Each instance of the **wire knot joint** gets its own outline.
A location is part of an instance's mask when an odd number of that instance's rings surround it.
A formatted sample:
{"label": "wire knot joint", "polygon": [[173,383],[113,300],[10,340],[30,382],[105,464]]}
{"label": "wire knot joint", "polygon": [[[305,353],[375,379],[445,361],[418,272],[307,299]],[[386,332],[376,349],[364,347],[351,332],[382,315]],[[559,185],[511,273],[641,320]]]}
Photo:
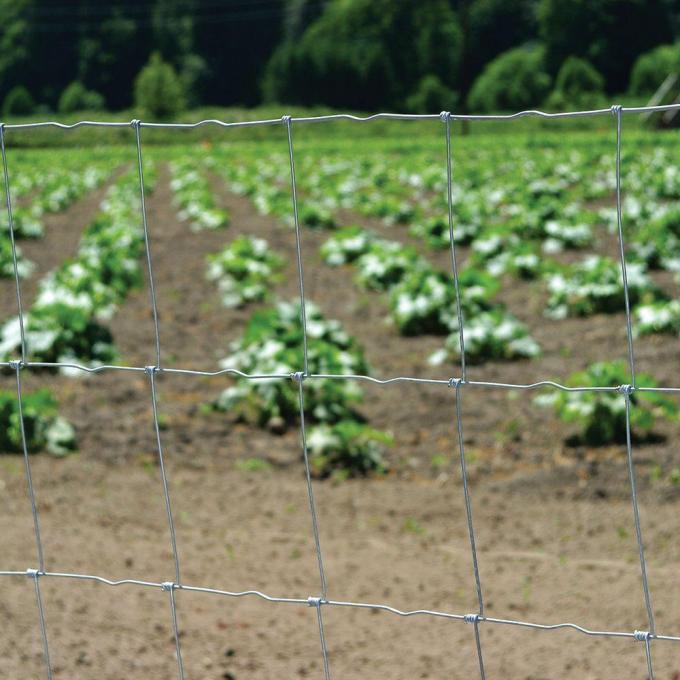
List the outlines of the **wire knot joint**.
{"label": "wire knot joint", "polygon": [[302,371],[298,371],[290,374],[290,378],[295,382],[300,383],[304,380],[306,376],[304,372]]}
{"label": "wire knot joint", "polygon": [[132,119],[130,123],[130,124],[133,129],[136,129],[140,127],[141,125],[141,120],[137,119]]}
{"label": "wire knot joint", "polygon": [[648,640],[652,637],[650,632],[648,631],[643,631],[637,630],[635,631],[634,632],[634,637],[636,641],[643,641],[643,642]]}
{"label": "wire knot joint", "polygon": [[27,577],[37,579],[41,574],[41,573],[38,569],[34,569],[30,568],[26,570],[26,575]]}
{"label": "wire knot joint", "polygon": [[634,389],[635,389],[633,385],[627,384],[623,384],[618,387],[618,391],[622,394],[629,395],[633,393]]}
{"label": "wire knot joint", "polygon": [[481,620],[479,615],[477,614],[465,614],[463,618],[464,622],[469,624],[473,624],[477,623]]}
{"label": "wire knot joint", "polygon": [[23,361],[19,359],[20,360],[10,360],[8,363],[10,368],[16,371],[24,367],[24,365]]}
{"label": "wire knot joint", "polygon": [[318,608],[323,604],[323,602],[322,598],[318,597],[308,597],[307,602],[309,607],[313,607]]}
{"label": "wire knot joint", "polygon": [[618,104],[612,105],[611,112],[614,116],[619,116],[621,113],[622,109],[622,105]]}
{"label": "wire knot joint", "polygon": [[441,121],[446,124],[450,119],[451,115],[449,111],[442,111],[439,116]]}
{"label": "wire knot joint", "polygon": [[290,115],[287,114],[282,116],[281,120],[283,125],[290,126],[292,119]]}
{"label": "wire knot joint", "polygon": [[171,582],[164,582],[160,584],[163,591],[168,591],[168,592],[172,591],[178,587],[177,583]]}
{"label": "wire knot joint", "polygon": [[462,379],[460,378],[456,378],[452,377],[448,382],[449,387],[455,388],[459,388],[462,384],[464,384]]}
{"label": "wire knot joint", "polygon": [[158,366],[154,365],[144,366],[144,371],[147,375],[151,375],[159,371],[160,369]]}

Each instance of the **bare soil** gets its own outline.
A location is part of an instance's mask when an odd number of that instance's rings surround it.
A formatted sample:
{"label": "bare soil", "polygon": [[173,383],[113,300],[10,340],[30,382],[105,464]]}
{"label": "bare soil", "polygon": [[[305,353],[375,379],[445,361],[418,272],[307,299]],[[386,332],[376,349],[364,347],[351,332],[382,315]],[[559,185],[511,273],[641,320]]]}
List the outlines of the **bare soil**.
{"label": "bare soil", "polygon": [[[629,632],[648,629],[623,447],[589,449],[565,444],[570,431],[533,403],[535,392],[465,387],[462,391],[463,421],[486,616],[549,624],[569,621],[592,629]],[[390,474],[382,478],[314,482],[330,599],[464,614],[477,609],[458,458],[454,392],[446,386],[366,385],[362,411],[373,425],[394,434]],[[161,430],[184,583],[233,591],[260,590],[271,596],[303,598],[320,594],[298,430],[276,435],[201,408],[232,382],[231,378],[159,374],[158,381]],[[47,570],[161,582],[175,579],[152,419],[149,380],[143,373],[112,371],[74,379],[35,370],[24,373],[25,390],[50,385],[77,431],[80,452],[61,461],[42,454],[31,457]],[[265,237],[287,260],[284,279],[274,292],[279,299],[294,299],[298,292],[294,232],[272,219],[258,215],[247,200],[230,194],[213,178],[233,221],[227,231],[194,233],[176,217],[165,168],[147,205],[160,320],[163,367],[215,370],[253,311],[223,309],[215,287],[205,280],[205,258],[241,233]],[[177,674],[168,595],[163,590],[47,577],[40,579],[55,679],[174,678]],[[304,606],[177,591],[176,596],[186,679],[323,678],[315,610]],[[372,609],[322,608],[333,678],[466,678],[478,675],[472,625],[430,616],[401,617]],[[482,644],[488,678],[646,678],[644,644],[628,638],[594,638],[569,629],[547,631],[481,623]],[[446,378],[460,374],[457,366],[430,367],[425,360],[444,340],[434,337],[404,338],[385,322],[385,298],[362,292],[353,283],[351,269],[325,267],[317,252],[327,233],[303,231],[306,296],[360,340],[376,377],[404,375]],[[506,280],[500,297],[530,328],[545,352],[540,360],[470,367],[472,379],[524,383],[548,377],[562,379],[593,361],[627,356],[623,314],[553,322],[541,315],[546,296],[537,285]],[[678,466],[679,425],[660,422],[655,440],[634,445],[651,587],[658,633],[678,635],[680,543],[676,537],[678,487],[654,479]],[[0,678],[45,678],[33,585],[28,577],[0,578]],[[21,571],[38,566],[21,456],[0,456],[0,569]],[[46,239],[22,246],[42,275],[75,250],[80,232],[96,212],[104,187],[62,214],[46,217]],[[155,365],[153,325],[148,289],[133,292],[110,324],[125,366]],[[636,343],[639,366],[667,383],[680,369],[677,341],[655,337]],[[680,644],[658,641],[651,643],[656,678],[680,679]],[[0,281],[0,309],[6,319],[17,310],[12,280]],[[249,472],[243,462],[256,457],[270,462],[268,469]],[[22,293],[27,307],[35,291],[35,278],[24,283]],[[374,225],[393,238],[404,238],[405,228]],[[447,253],[427,254],[444,269]]]}

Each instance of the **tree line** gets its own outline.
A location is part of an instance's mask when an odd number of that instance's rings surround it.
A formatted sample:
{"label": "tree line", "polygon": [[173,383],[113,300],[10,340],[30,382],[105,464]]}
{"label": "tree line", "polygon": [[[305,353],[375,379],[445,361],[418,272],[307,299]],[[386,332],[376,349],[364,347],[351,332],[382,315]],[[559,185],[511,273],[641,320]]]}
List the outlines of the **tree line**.
{"label": "tree line", "polygon": [[654,91],[669,73],[680,71],[680,7],[677,0],[137,0],[111,0],[105,4],[86,0],[0,0],[0,95],[6,115],[34,112],[140,108],[159,116],[172,116],[182,109],[202,105],[255,105],[265,102],[371,110],[388,109],[432,112],[439,107],[460,110],[504,110],[527,106],[593,103],[607,95],[631,92],[640,96]]}

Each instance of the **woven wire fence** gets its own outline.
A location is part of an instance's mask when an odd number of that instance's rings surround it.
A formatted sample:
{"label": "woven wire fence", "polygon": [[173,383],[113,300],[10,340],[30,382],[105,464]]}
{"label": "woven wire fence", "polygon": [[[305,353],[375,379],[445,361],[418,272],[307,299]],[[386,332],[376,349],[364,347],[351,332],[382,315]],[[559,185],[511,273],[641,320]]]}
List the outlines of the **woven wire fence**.
{"label": "woven wire fence", "polygon": [[[255,597],[276,604],[296,605],[315,609],[325,679],[331,680],[331,669],[324,629],[323,610],[327,607],[357,608],[385,611],[401,617],[431,616],[470,624],[474,638],[480,677],[486,679],[480,625],[508,625],[537,630],[571,629],[588,636],[631,639],[643,644],[649,679],[654,679],[652,641],[680,642],[680,636],[660,634],[656,629],[641,525],[631,438],[631,396],[634,391],[680,392],[680,387],[637,387],[636,368],[622,221],[621,186],[621,136],[623,114],[653,113],[680,109],[680,104],[662,106],[637,107],[613,106],[609,108],[585,111],[550,113],[532,110],[505,115],[461,115],[444,112],[438,115],[378,114],[362,117],[345,114],[305,117],[293,117],[229,123],[217,120],[205,120],[195,123],[173,123],[81,121],[70,125],[54,122],[0,124],[0,139],[9,235],[11,242],[21,342],[21,357],[0,365],[15,373],[25,473],[32,514],[36,549],[36,564],[24,571],[0,571],[0,577],[30,577],[35,589],[37,622],[42,643],[46,678],[53,679],[49,639],[40,584],[42,578],[85,580],[112,587],[131,586],[159,589],[167,593],[176,653],[177,672],[180,680],[185,678],[176,602],[176,591],[200,592],[229,598]],[[455,239],[451,121],[503,121],[525,117],[558,118],[613,115],[616,129],[616,204],[619,252],[624,295],[630,383],[617,386],[571,387],[549,380],[526,384],[517,384],[468,380],[466,367],[464,317],[461,309]],[[305,302],[304,265],[302,255],[293,138],[294,125],[338,120],[366,123],[377,120],[440,120],[443,124],[446,154],[448,216],[452,283],[455,288],[461,352],[460,377],[432,379],[402,376],[380,379],[365,375],[316,374],[309,372]],[[491,388],[510,390],[533,390],[544,387],[570,392],[619,392],[625,407],[627,465],[641,576],[641,589],[647,616],[645,629],[631,631],[592,630],[571,622],[548,624],[491,617],[485,614],[484,594],[479,567],[470,488],[467,474],[461,401],[464,390]],[[228,128],[283,125],[287,136],[303,341],[303,364],[300,370],[290,373],[253,375],[229,368],[213,371],[163,367],[150,235],[146,213],[141,132],[143,128],[190,129],[210,125]],[[404,611],[385,604],[333,600],[329,598],[320,531],[306,442],[304,383],[309,380],[350,380],[365,381],[384,386],[407,382],[439,385],[454,391],[456,427],[463,493],[478,608],[476,612],[462,613],[424,609]],[[18,270],[6,143],[7,131],[43,128],[75,129],[80,127],[133,128],[136,147],[140,200],[140,217],[143,230],[151,309],[154,323],[156,364],[151,366],[83,365],[72,363],[33,362],[28,360],[20,280]],[[312,528],[319,576],[319,590],[305,599],[274,596],[255,590],[232,592],[183,582],[158,415],[156,377],[160,372],[202,376],[232,375],[251,380],[293,380],[297,385],[299,406],[301,444]],[[31,473],[22,403],[22,370],[68,368],[90,373],[121,371],[142,373],[147,376],[157,451],[174,566],[174,580],[160,583],[137,579],[111,580],[100,575],[54,572],[46,570],[37,500]]]}

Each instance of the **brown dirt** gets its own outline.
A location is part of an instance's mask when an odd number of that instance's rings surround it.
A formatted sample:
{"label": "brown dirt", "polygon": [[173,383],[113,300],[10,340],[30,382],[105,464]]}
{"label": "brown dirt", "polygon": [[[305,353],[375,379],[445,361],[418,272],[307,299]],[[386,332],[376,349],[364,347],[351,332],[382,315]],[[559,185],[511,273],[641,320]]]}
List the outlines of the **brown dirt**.
{"label": "brown dirt", "polygon": [[[628,631],[647,628],[623,452],[619,446],[594,451],[564,445],[565,429],[532,403],[534,393],[463,389],[464,422],[486,615],[545,623],[570,621],[596,629]],[[476,604],[458,462],[453,393],[447,386],[367,386],[362,410],[374,426],[393,432],[392,474],[380,479],[314,483],[331,599],[383,603],[405,609],[429,608],[458,613],[475,612]],[[236,591],[258,589],[270,595],[307,598],[319,589],[297,430],[276,436],[200,409],[232,380],[164,374],[158,378],[162,433],[184,583]],[[76,380],[28,370],[24,388],[49,385],[59,394],[63,412],[77,428],[80,452],[63,461],[40,455],[31,458],[48,570],[164,582],[174,575],[151,417],[148,379],[140,373],[108,372]],[[261,235],[286,257],[288,265],[276,295],[292,300],[297,293],[294,232],[255,212],[247,200],[225,193],[221,197],[233,216],[228,231],[195,234],[175,217],[165,169],[148,207],[164,366],[214,369],[245,325],[250,310],[224,310],[213,286],[204,279],[204,258],[240,233]],[[41,579],[55,678],[176,678],[168,594],[152,589],[47,578]],[[315,612],[307,607],[183,592],[176,593],[186,678],[322,678]],[[403,618],[376,610],[323,608],[333,678],[465,678],[477,674],[472,628],[463,623],[428,617]],[[482,624],[482,641],[489,678],[645,678],[644,645],[627,639],[591,638],[570,630],[549,632]],[[358,337],[377,376],[410,375],[444,377],[458,374],[457,366],[429,367],[425,358],[442,343],[441,338],[402,338],[383,321],[387,310],[383,297],[360,292],[352,283],[352,270],[324,267],[317,252],[327,234],[303,231],[306,295]],[[529,323],[545,354],[539,361],[470,367],[474,379],[526,382],[545,377],[563,377],[594,360],[626,355],[623,315],[554,322],[541,317],[542,295],[534,286],[507,281],[502,296],[512,311]],[[649,482],[652,469],[677,466],[678,424],[663,424],[658,431],[668,439],[635,447],[651,585],[659,633],[678,634],[680,545],[675,538],[675,487]],[[0,579],[0,676],[15,679],[44,677],[32,582],[19,577]],[[19,570],[37,566],[21,457],[0,457],[0,569]],[[139,366],[155,363],[148,291],[135,291],[110,324],[125,364]],[[101,191],[60,215],[47,217],[47,239],[29,255],[46,271],[75,249],[79,233],[96,210]],[[661,379],[678,373],[679,355],[674,344],[662,338],[639,342],[639,364]],[[680,678],[680,647],[668,641],[652,644],[657,678]],[[12,281],[0,282],[0,307],[6,317],[14,313]],[[270,470],[248,473],[235,463],[253,456],[271,461]],[[30,301],[36,283],[25,284],[24,300]]]}

